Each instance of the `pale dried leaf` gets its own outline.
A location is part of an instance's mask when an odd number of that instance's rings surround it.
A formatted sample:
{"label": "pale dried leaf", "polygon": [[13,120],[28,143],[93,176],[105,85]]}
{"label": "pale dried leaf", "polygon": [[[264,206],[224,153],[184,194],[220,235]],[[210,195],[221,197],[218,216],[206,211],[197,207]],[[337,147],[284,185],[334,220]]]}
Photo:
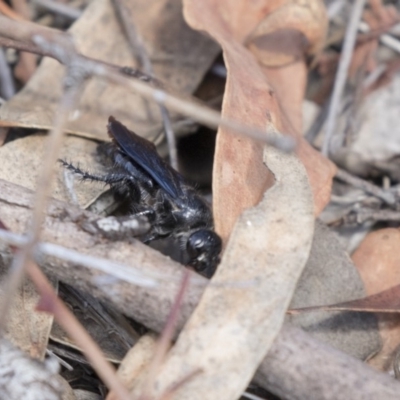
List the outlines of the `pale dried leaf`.
{"label": "pale dried leaf", "polygon": [[[2,161],[0,171],[0,178],[21,186],[35,190],[38,178],[38,173],[41,169],[46,150],[47,143],[47,137],[42,134],[37,134],[10,142],[0,148],[0,158]],[[83,169],[95,173],[100,171],[93,169],[93,165],[89,161],[96,153],[97,144],[93,141],[72,136],[68,136],[65,140],[65,144],[59,157],[67,161],[73,161],[74,165],[78,165]],[[79,179],[75,179],[76,185],[72,184],[72,190],[75,194],[78,202],[82,207],[93,198],[104,190],[104,185],[100,183],[80,183]],[[61,165],[57,165],[57,176],[52,194],[53,197],[66,201],[71,201],[70,194],[65,183],[65,179],[71,178],[73,184],[74,178]]]}
{"label": "pale dried leaf", "polygon": [[[138,386],[142,386],[148,378],[149,367],[155,354],[157,342],[156,337],[152,334],[147,334],[142,336],[132,349],[126,354],[119,367],[117,374],[126,387],[131,390]],[[106,400],[117,400],[116,394],[110,392]]]}
{"label": "pale dried leaf", "polygon": [[283,154],[274,148],[266,148],[265,157],[276,180],[274,186],[266,192],[265,196],[258,206],[245,211],[239,219],[211,285],[206,289],[198,306],[181,333],[163,365],[153,388],[159,396],[182,378],[196,371],[200,371],[173,394],[173,399],[201,399],[208,398],[229,399],[238,398],[246,387],[279,331],[296,284],[309,255],[314,227],[312,196],[305,170],[295,155]]}

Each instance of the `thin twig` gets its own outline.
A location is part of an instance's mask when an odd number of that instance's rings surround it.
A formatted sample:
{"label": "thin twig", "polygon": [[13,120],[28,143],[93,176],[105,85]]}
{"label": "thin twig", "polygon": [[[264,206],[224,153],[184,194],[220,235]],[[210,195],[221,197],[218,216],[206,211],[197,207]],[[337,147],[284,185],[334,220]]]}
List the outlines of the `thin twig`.
{"label": "thin twig", "polygon": [[15,87],[11,70],[7,62],[3,48],[0,47],[0,96],[7,100],[11,98],[15,93]]}
{"label": "thin twig", "polygon": [[179,170],[176,141],[175,134],[173,130],[171,120],[167,108],[163,105],[160,104],[159,106],[163,122],[163,125],[168,147],[170,163],[175,170],[179,171]]}
{"label": "thin twig", "polygon": [[[14,294],[17,290],[23,278],[28,261],[32,258],[35,245],[37,244],[40,234],[42,224],[45,216],[46,206],[51,188],[51,184],[54,173],[54,166],[58,158],[59,150],[61,147],[63,135],[63,130],[69,114],[73,109],[79,94],[81,90],[82,82],[76,81],[71,85],[66,87],[63,96],[62,96],[54,125],[48,140],[48,150],[43,160],[42,172],[39,177],[34,204],[28,242],[19,251],[13,261],[8,278],[5,281],[5,287],[4,298],[8,300],[0,303],[0,329],[4,328],[6,319]],[[71,78],[73,72],[68,69],[67,77]]]}
{"label": "thin twig", "polygon": [[[134,56],[138,61],[140,67],[147,75],[152,76],[154,75],[152,64],[145,47],[144,42],[133,21],[129,8],[124,5],[124,0],[112,0],[116,13]],[[165,135],[166,136],[169,153],[170,163],[175,170],[178,170],[178,164],[176,142],[168,110],[161,104],[159,104]]]}
{"label": "thin twig", "polygon": [[138,32],[134,23],[130,10],[126,5],[123,0],[112,0],[112,2],[117,18],[119,21],[134,57],[138,62],[141,69],[150,76],[153,75],[153,70],[150,59],[147,54],[147,52],[143,40],[141,36]]}
{"label": "thin twig", "polygon": [[[47,52],[42,49],[41,48],[30,43],[25,43],[21,41],[2,37],[0,37],[0,46],[7,48],[11,48],[22,51],[26,51],[42,56],[46,56],[51,57],[57,59],[53,56],[53,52]],[[1,14],[0,16],[0,23],[1,21]]]}
{"label": "thin twig", "polygon": [[400,222],[400,212],[392,210],[377,210],[363,209],[355,212],[345,217],[345,222],[350,223],[356,222],[357,224],[361,224],[367,221],[375,221],[396,222]]}
{"label": "thin twig", "polygon": [[150,365],[146,381],[144,385],[143,392],[139,398],[139,400],[143,400],[148,399],[152,384],[153,384],[159,372],[160,368],[171,345],[171,343],[175,335],[175,331],[183,301],[184,296],[188,289],[190,278],[193,274],[188,270],[186,270],[183,276],[181,284],[175,300],[173,304],[165,326],[161,334],[160,339],[157,344],[155,351],[155,353]]}
{"label": "thin twig", "polygon": [[283,151],[289,152],[295,149],[296,143],[295,139],[286,135],[282,135],[276,131],[267,131],[252,127],[234,120],[221,118],[220,113],[213,110],[194,101],[190,101],[170,94],[160,89],[155,89],[137,80],[129,80],[102,65],[98,65],[94,72],[98,76],[115,83],[142,95],[143,97],[152,99],[164,105],[170,109],[183,114],[211,128],[218,128],[218,126],[224,127],[238,134],[249,137],[262,143],[266,143]]}
{"label": "thin twig", "polygon": [[343,46],[343,48],[335,80],[332,97],[327,119],[325,135],[322,149],[322,153],[326,156],[328,156],[330,149],[332,137],[336,126],[336,118],[338,114],[339,106],[347,77],[347,75],[351,60],[355,43],[358,26],[366,0],[355,0],[352,10],[351,17],[347,28]]}
{"label": "thin twig", "polygon": [[76,8],[70,6],[59,1],[49,0],[33,0],[34,4],[50,11],[68,18],[72,20],[76,20],[82,15],[82,11]]}
{"label": "thin twig", "polygon": [[172,396],[176,393],[175,392],[192,379],[203,372],[203,370],[199,368],[197,368],[192,371],[188,373],[177,381],[172,384],[171,386],[166,389],[164,393],[160,396],[159,400],[171,400]]}
{"label": "thin twig", "polygon": [[[131,266],[101,258],[84,254],[53,243],[43,242],[39,242],[36,247],[35,254],[42,255],[52,256],[65,261],[77,264],[90,269],[103,272],[111,278],[115,278],[141,287],[157,287],[162,282],[168,281],[181,280],[171,275],[147,271],[145,274],[139,270]],[[27,242],[27,237],[0,229],[0,241],[4,242],[16,247],[23,247]],[[193,279],[191,284],[204,286],[204,281]]]}
{"label": "thin twig", "polygon": [[[84,254],[80,251],[76,251],[54,243],[44,242],[38,242],[34,251],[36,256],[48,256],[55,257],[61,260],[107,274],[112,283],[116,279],[141,287],[154,288],[165,282],[180,282],[181,278],[179,276],[163,273],[163,266],[160,266],[160,271],[142,271],[129,265],[103,258]],[[26,236],[21,235],[4,230],[0,228],[0,241],[16,247],[21,247],[25,246],[28,240]],[[244,288],[253,289],[258,283],[252,280],[244,280],[240,282],[234,281],[227,281],[223,284],[208,283],[214,287],[225,288]],[[201,287],[207,286],[204,279],[196,275],[191,278],[191,285]],[[101,283],[107,284],[106,278]],[[100,282],[95,283],[100,284]]]}
{"label": "thin twig", "polygon": [[311,144],[313,143],[315,139],[318,135],[322,128],[325,122],[330,106],[331,101],[331,97],[329,97],[324,103],[320,109],[318,114],[304,136],[307,141]]}
{"label": "thin twig", "polygon": [[368,193],[382,200],[389,205],[393,206],[396,202],[396,199],[393,193],[389,192],[391,191],[384,190],[373,184],[369,182],[350,174],[342,169],[338,168],[335,177],[353,186],[363,190]]}
{"label": "thin twig", "polygon": [[[399,53],[400,53],[400,41],[388,34],[384,33],[379,36],[379,38],[380,42],[389,48]],[[358,27],[359,31],[363,33],[368,33],[372,32],[372,31],[369,25],[364,21],[360,21]]]}
{"label": "thin twig", "polygon": [[[107,386],[115,392],[120,400],[131,400],[130,396],[127,390],[121,383],[117,377],[114,369],[111,365],[104,357],[101,350],[77,319],[72,313],[58,297],[49,281],[38,266],[32,260],[28,260],[27,269],[28,274],[41,296],[37,309],[43,311],[53,314],[55,319],[83,351],[95,370]],[[8,233],[8,229],[0,219],[0,229]],[[16,247],[12,246],[11,249],[16,255],[20,254]]]}
{"label": "thin twig", "polygon": [[[14,69],[14,74],[22,83],[26,83],[34,73],[37,67],[37,57],[33,54],[26,52],[21,52],[17,63]],[[10,0],[13,8],[21,17],[27,21],[31,21],[31,9],[26,0]]]}
{"label": "thin twig", "polygon": [[[225,127],[237,134],[243,135],[278,148],[285,152],[293,151],[296,146],[296,140],[288,135],[283,135],[275,131],[266,131],[262,129],[252,127],[234,120],[221,118],[220,113],[213,110],[190,97],[184,97],[169,93],[159,88],[155,88],[140,79],[129,79],[126,75],[116,71],[114,67],[105,64],[78,54],[73,47],[70,36],[54,29],[44,28],[31,23],[18,23],[0,15],[0,34],[10,39],[21,41],[27,44],[32,44],[35,51],[41,48],[44,54],[53,58],[64,64],[69,64],[73,58],[75,65],[80,65],[88,74],[92,74],[125,87],[141,95],[145,98],[154,100],[172,110],[185,115],[211,128]],[[32,37],[37,40],[32,43]],[[47,40],[48,46],[44,45]],[[42,41],[41,45],[38,40]]]}
{"label": "thin twig", "polygon": [[49,282],[36,264],[31,261],[29,261],[27,272],[41,295],[41,299],[38,308],[39,310],[48,312],[53,314],[55,319],[60,325],[82,350],[94,369],[105,384],[116,393],[120,400],[132,400],[128,391],[119,380],[114,369],[111,365],[104,357],[101,350],[77,319],[68,308],[57,296]]}

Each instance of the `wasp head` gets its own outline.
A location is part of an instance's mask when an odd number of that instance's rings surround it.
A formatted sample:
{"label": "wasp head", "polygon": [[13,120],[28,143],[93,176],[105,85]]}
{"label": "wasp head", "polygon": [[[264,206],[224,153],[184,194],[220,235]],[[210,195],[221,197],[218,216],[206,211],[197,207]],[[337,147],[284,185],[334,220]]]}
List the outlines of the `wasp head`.
{"label": "wasp head", "polygon": [[189,264],[193,266],[197,272],[199,272],[208,277],[211,277],[215,271],[219,261],[219,254],[222,248],[222,242],[219,236],[213,231],[206,229],[200,229],[191,234],[188,239],[186,247],[190,260]]}

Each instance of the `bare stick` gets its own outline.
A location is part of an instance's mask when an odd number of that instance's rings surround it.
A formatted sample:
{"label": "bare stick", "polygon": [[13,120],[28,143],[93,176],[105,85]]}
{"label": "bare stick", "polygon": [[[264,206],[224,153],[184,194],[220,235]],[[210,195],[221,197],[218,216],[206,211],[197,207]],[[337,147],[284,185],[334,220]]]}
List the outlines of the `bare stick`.
{"label": "bare stick", "polygon": [[374,400],[378,399],[393,400],[398,399],[400,390],[400,383],[386,374],[376,371],[359,361],[314,339],[302,330],[286,324],[283,328],[257,372],[255,380],[259,385],[284,398],[295,400],[336,400],[340,399],[363,400]]}
{"label": "bare stick", "polygon": [[30,262],[28,268],[28,272],[31,279],[40,293],[42,297],[39,304],[39,310],[52,313],[59,324],[77,344],[83,351],[94,369],[98,374],[106,385],[116,393],[119,399],[124,400],[131,400],[129,392],[120,382],[117,377],[114,369],[105,359],[100,349],[76,318],[65,305],[57,296],[47,279],[36,264]]}
{"label": "bare stick", "polygon": [[343,181],[355,187],[359,188],[372,195],[382,200],[386,203],[390,205],[395,205],[396,201],[394,194],[387,190],[382,189],[379,187],[371,183],[353,175],[349,173],[342,169],[338,168],[335,177],[342,181]]}
{"label": "bare stick", "polygon": [[76,8],[70,6],[59,1],[51,0],[34,0],[33,3],[53,12],[68,18],[72,20],[76,20],[77,19],[82,15],[82,11]]}
{"label": "bare stick", "polygon": [[[38,242],[36,250],[43,255],[55,257],[63,261],[75,263],[92,270],[98,271],[107,274],[111,279],[120,280],[138,286],[150,288],[155,288],[164,282],[169,282],[174,281],[179,282],[182,280],[180,276],[175,277],[163,272],[156,273],[149,271],[143,272],[130,266],[107,259],[84,254],[53,243],[45,242]],[[0,229],[0,241],[1,241],[17,248],[23,247],[27,242],[27,237],[10,232],[6,230]],[[198,285],[203,287],[207,284],[202,280],[197,280],[195,276],[191,281],[191,285]]]}
{"label": "bare stick", "polygon": [[[388,34],[384,33],[378,37],[382,44],[383,44],[389,48],[399,53],[400,53],[400,41],[392,36]],[[366,33],[372,32],[371,31],[371,29],[367,23],[363,21],[362,20],[359,24],[358,28],[361,32]]]}
{"label": "bare stick", "polygon": [[7,100],[12,97],[15,93],[15,88],[12,73],[5,56],[4,50],[0,46],[0,96]]}
{"label": "bare stick", "polygon": [[[138,32],[128,9],[125,5],[123,0],[113,0],[112,2],[116,11],[117,16],[124,31],[134,56],[138,61],[141,67],[148,76],[153,76],[154,72],[150,58],[147,53],[142,37]],[[159,104],[163,124],[168,146],[170,162],[171,166],[176,170],[178,170],[178,164],[176,144],[175,135],[173,131],[171,121],[167,110],[164,105]]]}
{"label": "bare stick", "polygon": [[123,0],[112,0],[113,5],[116,13],[117,18],[119,21],[126,38],[129,44],[134,57],[138,61],[141,68],[146,74],[153,75],[153,69],[144,44],[141,36],[138,32],[135,25],[131,14],[129,8],[127,8]]}
{"label": "bare stick", "polygon": [[[263,387],[280,395],[284,398],[318,400],[350,399],[354,400],[397,399],[400,392],[400,384],[393,379],[372,369],[351,357],[318,342],[300,330],[285,324],[261,365],[261,373],[257,382]],[[42,267],[44,271],[82,290],[92,294],[101,300],[113,303],[119,310],[141,322],[149,328],[157,332],[162,331],[171,309],[165,305],[173,303],[180,284],[174,280],[163,282],[163,290],[141,287],[122,281],[99,284],[101,274],[94,270],[89,272],[86,268],[81,268],[77,262],[58,261],[55,257],[44,255],[40,257]],[[53,200],[44,227],[43,237],[48,241],[65,244],[84,254],[89,252],[100,257],[110,256],[111,261],[135,265],[145,274],[149,270],[183,279],[183,268],[166,257],[140,243],[127,243],[96,239],[79,229],[79,225],[70,220],[66,219],[61,207],[62,202]],[[31,191],[3,181],[3,186],[0,186],[0,215],[14,232],[23,232],[30,213]],[[196,280],[204,282],[204,286],[190,284],[182,302],[182,310],[177,327],[181,329],[197,304],[207,283],[205,278],[198,276]],[[7,260],[7,253],[1,250],[0,262]]]}
{"label": "bare stick", "polygon": [[366,0],[355,0],[352,10],[351,17],[347,28],[342,52],[334,85],[332,97],[327,119],[325,136],[322,148],[322,153],[326,156],[328,156],[330,149],[331,141],[335,128],[338,111],[340,102],[345,85],[346,79],[352,56],[359,23]]}
{"label": "bare stick", "polygon": [[356,211],[354,215],[350,214],[344,218],[345,222],[350,223],[354,223],[361,224],[367,221],[377,221],[396,222],[400,222],[400,212],[392,210],[377,210],[361,209],[363,210]]}
{"label": "bare stick", "polygon": [[54,173],[54,166],[56,163],[63,136],[63,130],[70,111],[73,109],[80,89],[78,82],[74,82],[78,84],[66,88],[63,96],[61,100],[55,123],[49,138],[48,149],[43,161],[42,171],[38,182],[28,242],[20,250],[14,259],[11,267],[9,277],[5,279],[5,300],[0,306],[0,329],[4,329],[7,314],[14,294],[17,290],[23,278],[28,261],[32,258],[33,251],[35,246],[38,241],[45,214],[46,206],[51,188],[51,184]]}
{"label": "bare stick", "polygon": [[60,299],[59,299],[48,281],[35,263],[29,263],[28,273],[42,297],[41,298],[38,308],[41,311],[49,312],[54,314],[55,319],[84,352],[94,369],[102,379],[106,385],[117,393],[119,399],[129,400],[130,396],[126,388],[119,382],[114,369],[105,359],[100,349],[76,318]]}
{"label": "bare stick", "polygon": [[170,163],[173,168],[178,171],[179,169],[177,153],[176,141],[174,132],[172,126],[168,111],[164,105],[159,105],[160,110],[163,121],[164,131],[166,136],[168,147]]}
{"label": "bare stick", "polygon": [[[48,56],[54,58],[56,57],[52,57],[52,53],[47,53],[42,49],[32,44],[23,42],[18,40],[9,39],[9,38],[0,37],[0,46],[7,48],[11,48],[22,51],[26,51],[32,53],[42,56]],[[0,14],[0,18],[1,20],[1,16]]]}
{"label": "bare stick", "polygon": [[[100,348],[93,340],[77,319],[72,313],[58,297],[49,281],[44,275],[38,266],[32,261],[28,259],[27,266],[27,272],[41,296],[40,301],[38,306],[38,310],[47,312],[53,314],[56,320],[70,336],[82,349],[95,370],[109,388],[115,391],[119,399],[124,400],[130,400],[130,396],[128,391],[122,384],[117,377],[115,371],[111,365],[104,357]],[[7,231],[9,230],[0,219],[0,229]],[[11,249],[14,254],[18,253],[17,247],[12,246]]]}
{"label": "bare stick", "polygon": [[143,387],[143,391],[140,397],[140,400],[145,400],[149,398],[149,393],[151,393],[151,387],[154,383],[156,378],[159,373],[160,368],[171,345],[171,343],[176,333],[175,332],[180,310],[182,306],[184,295],[188,289],[191,273],[188,269],[183,276],[182,282],[172,307],[165,326],[156,347],[154,356],[149,367],[147,378]]}
{"label": "bare stick", "polygon": [[[115,83],[138,93],[145,98],[154,100],[170,109],[188,116],[197,121],[211,128],[225,127],[238,134],[246,136],[278,148],[284,151],[292,151],[296,146],[296,139],[286,135],[281,136],[273,132],[267,132],[263,129],[254,128],[236,121],[221,118],[221,114],[188,97],[184,98],[177,95],[168,93],[160,88],[155,88],[139,79],[130,79],[125,75],[118,72],[113,67],[81,55],[76,52],[72,44],[71,36],[52,29],[39,27],[31,23],[13,21],[0,15],[0,36],[34,45],[42,49],[44,54],[53,58],[64,64],[69,65],[72,59],[75,66],[79,66],[88,74],[94,75]],[[32,37],[36,41],[32,43]]]}
{"label": "bare stick", "polygon": [[218,126],[222,126],[238,134],[252,138],[262,143],[266,143],[281,150],[286,152],[294,150],[296,144],[296,140],[286,135],[277,135],[277,132],[270,132],[251,127],[242,123],[228,119],[223,119],[219,113],[194,101],[189,102],[186,100],[170,94],[160,89],[155,89],[137,80],[133,80],[127,81],[125,78],[105,67],[100,66],[93,72],[98,76],[125,87],[132,90],[146,98],[150,98],[177,112],[179,112],[211,128],[218,128]]}

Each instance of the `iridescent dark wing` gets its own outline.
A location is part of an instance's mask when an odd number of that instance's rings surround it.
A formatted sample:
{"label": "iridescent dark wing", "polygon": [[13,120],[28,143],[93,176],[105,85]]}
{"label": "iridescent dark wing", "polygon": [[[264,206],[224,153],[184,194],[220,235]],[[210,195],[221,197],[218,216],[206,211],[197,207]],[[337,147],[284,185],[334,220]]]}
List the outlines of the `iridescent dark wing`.
{"label": "iridescent dark wing", "polygon": [[145,172],[149,174],[152,179],[169,195],[173,198],[180,198],[183,194],[182,188],[183,180],[180,174],[169,166],[157,153],[155,145],[131,131],[118,121],[114,117],[110,116],[108,126],[108,134],[123,152],[128,157],[137,165],[141,167]]}

